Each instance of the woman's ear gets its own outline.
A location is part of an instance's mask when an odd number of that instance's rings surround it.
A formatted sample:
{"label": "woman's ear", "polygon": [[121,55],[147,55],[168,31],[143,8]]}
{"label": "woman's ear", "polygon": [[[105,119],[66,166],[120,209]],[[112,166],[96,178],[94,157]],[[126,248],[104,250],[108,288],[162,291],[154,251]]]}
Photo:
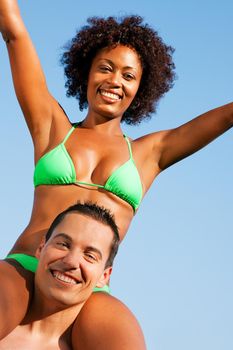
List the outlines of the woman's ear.
{"label": "woman's ear", "polygon": [[45,237],[43,237],[40,244],[35,253],[35,257],[39,259],[40,257],[41,251],[43,248],[45,244]]}
{"label": "woman's ear", "polygon": [[109,281],[110,276],[112,272],[112,267],[109,267],[105,269],[99,280],[96,285],[96,287],[101,288],[105,286]]}

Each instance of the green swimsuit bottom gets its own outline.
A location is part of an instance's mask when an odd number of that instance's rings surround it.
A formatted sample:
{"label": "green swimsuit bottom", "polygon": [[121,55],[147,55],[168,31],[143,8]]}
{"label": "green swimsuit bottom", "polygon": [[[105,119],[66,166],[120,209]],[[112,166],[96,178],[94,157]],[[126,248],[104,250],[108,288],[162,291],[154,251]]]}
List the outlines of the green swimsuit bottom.
{"label": "green swimsuit bottom", "polygon": [[[36,257],[25,254],[19,253],[15,253],[17,254],[10,254],[5,258],[8,259],[12,259],[18,262],[23,268],[32,272],[35,273],[38,265],[38,260]],[[110,289],[108,285],[105,285],[105,286],[101,288],[95,287],[93,291],[94,292],[105,292],[109,294],[110,294]]]}

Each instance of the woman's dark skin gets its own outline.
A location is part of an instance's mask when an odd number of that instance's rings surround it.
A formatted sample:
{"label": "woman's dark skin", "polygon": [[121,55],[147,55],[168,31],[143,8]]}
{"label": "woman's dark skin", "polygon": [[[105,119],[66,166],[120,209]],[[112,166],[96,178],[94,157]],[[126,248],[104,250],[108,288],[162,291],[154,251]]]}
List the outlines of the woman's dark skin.
{"label": "woman's dark skin", "polygon": [[[129,159],[127,144],[124,139],[120,123],[123,115],[135,97],[143,74],[140,58],[134,49],[121,45],[116,46],[101,49],[94,58],[89,74],[87,95],[88,101],[88,112],[81,126],[74,131],[66,143],[66,147],[74,163],[78,180],[90,183],[104,184],[111,173]],[[15,0],[0,0],[0,28],[8,50],[16,94],[33,140],[36,163],[41,156],[52,149],[62,141],[71,127],[71,123],[49,91],[36,53],[23,23]],[[132,141],[133,156],[142,181],[144,196],[153,181],[162,170],[197,151],[233,126],[233,104],[231,103],[208,112],[175,129],[152,133]],[[31,219],[27,227],[15,244],[11,252],[34,255],[44,234],[55,216],[60,212],[78,200],[95,202],[109,209],[113,212],[120,231],[121,239],[124,238],[134,214],[132,207],[126,202],[111,193],[86,186],[71,185],[67,186],[48,186],[42,185],[35,189],[34,202]],[[111,296],[101,293],[93,295],[85,305],[73,328],[73,349],[145,349],[143,336],[135,318],[123,304]],[[11,328],[21,321],[23,311],[28,302],[28,292],[25,287],[24,303],[12,305],[17,316],[9,323]],[[5,329],[0,335],[4,336],[8,330]],[[100,310],[105,310],[104,315]]]}

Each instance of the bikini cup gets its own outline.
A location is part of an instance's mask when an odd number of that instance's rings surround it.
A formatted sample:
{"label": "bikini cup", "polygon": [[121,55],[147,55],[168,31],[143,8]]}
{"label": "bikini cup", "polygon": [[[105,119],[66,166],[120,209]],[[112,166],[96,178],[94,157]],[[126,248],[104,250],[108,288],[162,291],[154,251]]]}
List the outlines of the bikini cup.
{"label": "bikini cup", "polygon": [[62,142],[39,159],[35,167],[34,174],[34,183],[35,187],[42,185],[62,185],[73,184],[82,185],[100,188],[110,192],[119,197],[131,205],[134,211],[137,209],[142,199],[142,183],[132,155],[132,151],[130,142],[127,136],[123,135],[127,143],[130,157],[129,160],[117,168],[109,177],[104,185],[78,181],[76,171],[72,160],[66,148],[65,144],[68,139],[77,126],[76,123],[70,130]]}

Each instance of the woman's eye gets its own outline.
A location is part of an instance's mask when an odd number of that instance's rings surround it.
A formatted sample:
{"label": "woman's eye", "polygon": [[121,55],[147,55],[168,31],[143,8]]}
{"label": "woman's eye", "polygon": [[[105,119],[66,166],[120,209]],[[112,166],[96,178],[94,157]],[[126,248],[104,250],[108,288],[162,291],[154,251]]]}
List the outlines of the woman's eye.
{"label": "woman's eye", "polygon": [[127,80],[131,80],[135,79],[134,75],[133,75],[129,73],[125,73],[124,76],[125,79]]}
{"label": "woman's eye", "polygon": [[110,72],[111,71],[111,67],[107,66],[101,66],[100,69],[102,72]]}

